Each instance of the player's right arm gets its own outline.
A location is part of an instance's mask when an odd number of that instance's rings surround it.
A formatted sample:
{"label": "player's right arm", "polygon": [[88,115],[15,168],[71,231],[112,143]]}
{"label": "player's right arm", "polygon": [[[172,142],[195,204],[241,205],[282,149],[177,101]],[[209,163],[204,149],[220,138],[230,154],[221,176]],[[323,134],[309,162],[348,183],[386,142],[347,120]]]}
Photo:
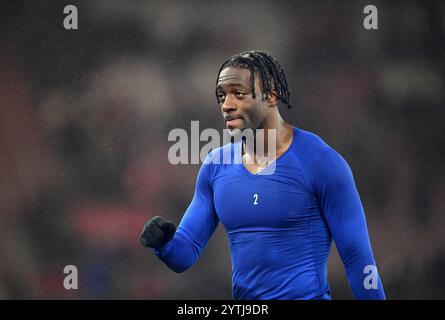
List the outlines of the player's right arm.
{"label": "player's right arm", "polygon": [[172,223],[160,217],[154,217],[145,224],[140,237],[141,244],[147,247],[151,247],[158,258],[166,264],[171,269],[176,272],[183,272],[192,266],[198,259],[218,224],[219,220],[214,209],[212,184],[211,182],[213,165],[209,161],[208,157],[199,171],[196,183],[194,195],[192,200],[180,222],[179,227],[176,229]]}

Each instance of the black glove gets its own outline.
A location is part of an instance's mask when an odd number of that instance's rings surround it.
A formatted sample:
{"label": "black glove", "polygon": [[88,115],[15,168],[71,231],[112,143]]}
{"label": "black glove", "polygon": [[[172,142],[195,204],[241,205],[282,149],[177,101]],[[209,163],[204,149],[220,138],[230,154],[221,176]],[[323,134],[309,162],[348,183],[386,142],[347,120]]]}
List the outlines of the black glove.
{"label": "black glove", "polygon": [[176,229],[175,225],[172,223],[159,216],[156,216],[151,219],[145,223],[142,231],[140,235],[140,240],[141,244],[145,247],[149,247],[157,249],[161,249],[166,243],[172,239],[175,233]]}

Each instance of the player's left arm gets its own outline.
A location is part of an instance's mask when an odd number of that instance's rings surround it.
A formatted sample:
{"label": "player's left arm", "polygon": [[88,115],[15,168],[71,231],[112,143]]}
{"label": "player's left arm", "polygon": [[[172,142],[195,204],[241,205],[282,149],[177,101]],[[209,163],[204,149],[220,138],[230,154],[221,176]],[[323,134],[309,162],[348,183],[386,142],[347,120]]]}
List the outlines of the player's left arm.
{"label": "player's left arm", "polygon": [[314,172],[316,172],[315,185],[321,208],[345,268],[350,286],[356,299],[385,299],[384,289],[377,268],[370,243],[364,211],[354,180],[352,172],[348,164],[342,156],[329,146],[322,150],[314,163]]}

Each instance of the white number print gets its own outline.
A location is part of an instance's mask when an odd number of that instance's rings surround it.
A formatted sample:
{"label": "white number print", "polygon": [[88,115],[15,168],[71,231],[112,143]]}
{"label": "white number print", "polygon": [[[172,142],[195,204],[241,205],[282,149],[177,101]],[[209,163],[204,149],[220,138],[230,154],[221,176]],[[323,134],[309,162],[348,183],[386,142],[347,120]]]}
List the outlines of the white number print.
{"label": "white number print", "polygon": [[258,194],[254,194],[253,198],[254,196],[254,205],[258,205]]}

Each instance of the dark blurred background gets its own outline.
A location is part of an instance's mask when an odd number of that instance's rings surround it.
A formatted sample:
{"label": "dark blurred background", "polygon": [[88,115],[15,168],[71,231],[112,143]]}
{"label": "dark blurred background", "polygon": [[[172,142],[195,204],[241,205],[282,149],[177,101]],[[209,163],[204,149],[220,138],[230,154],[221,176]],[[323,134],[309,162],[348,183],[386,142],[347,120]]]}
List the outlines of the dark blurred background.
{"label": "dark blurred background", "polygon": [[[199,262],[184,274],[174,274],[137,241],[144,222],[155,215],[162,215],[177,224],[192,198],[198,165],[171,165],[168,161],[168,132],[176,127],[190,131],[190,120],[200,120],[200,128],[225,128],[214,95],[215,76],[221,64],[232,55],[247,49],[263,49],[281,61],[287,76],[294,108],[281,110],[287,122],[318,134],[345,157],[351,165],[366,213],[372,245],[388,299],[445,299],[445,208],[444,149],[445,1],[165,1],[68,1],[1,1],[0,6],[0,299],[231,299],[231,264],[224,229],[220,224]],[[351,299],[352,295],[341,262],[333,244],[329,267],[329,277],[334,299]],[[363,9],[368,3],[378,6],[379,29],[368,31],[363,28]],[[63,286],[63,267],[72,264],[79,269],[79,290],[65,290]],[[79,30],[63,29],[63,8],[69,4],[77,5],[79,15]]]}

